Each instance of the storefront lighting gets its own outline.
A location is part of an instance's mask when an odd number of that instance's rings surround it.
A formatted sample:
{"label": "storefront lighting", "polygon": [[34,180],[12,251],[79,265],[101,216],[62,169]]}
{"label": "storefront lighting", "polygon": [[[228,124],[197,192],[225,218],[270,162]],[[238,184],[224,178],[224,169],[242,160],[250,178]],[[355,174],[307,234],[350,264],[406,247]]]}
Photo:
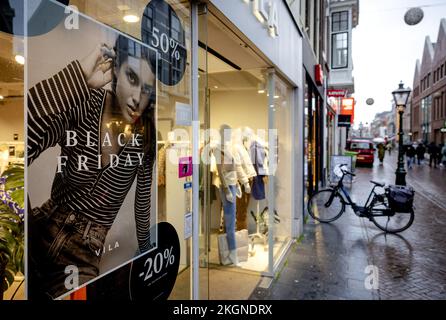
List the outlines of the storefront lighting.
{"label": "storefront lighting", "polygon": [[21,55],[16,55],[15,58],[15,60],[18,64],[23,65],[25,64],[25,58]]}
{"label": "storefront lighting", "polygon": [[214,86],[214,89],[218,89],[218,86]]}
{"label": "storefront lighting", "polygon": [[264,89],[260,89],[259,88],[258,93],[261,94],[265,93],[265,90]]}
{"label": "storefront lighting", "polygon": [[135,23],[139,21],[139,17],[135,16],[137,15],[130,14],[126,14],[123,18],[124,21],[128,23]]}
{"label": "storefront lighting", "polygon": [[274,98],[275,99],[277,99],[281,97],[279,95],[275,95]]}
{"label": "storefront lighting", "polygon": [[4,98],[4,96],[0,95],[0,100],[3,100]]}

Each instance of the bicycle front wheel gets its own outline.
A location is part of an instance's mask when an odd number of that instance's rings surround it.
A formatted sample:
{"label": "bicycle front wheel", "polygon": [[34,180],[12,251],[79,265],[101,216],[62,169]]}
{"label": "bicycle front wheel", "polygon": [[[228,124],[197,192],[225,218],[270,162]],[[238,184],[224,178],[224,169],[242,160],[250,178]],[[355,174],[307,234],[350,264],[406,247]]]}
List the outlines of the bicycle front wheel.
{"label": "bicycle front wheel", "polygon": [[326,223],[331,222],[339,218],[343,213],[345,209],[345,205],[342,198],[332,189],[324,189],[326,190],[321,190],[312,195],[308,202],[307,207],[309,213],[312,218],[318,221]]}
{"label": "bicycle front wheel", "polygon": [[412,210],[409,212],[392,212],[392,214],[376,216],[372,216],[372,222],[380,229],[386,232],[391,233],[397,233],[401,232],[405,230],[411,226],[414,220],[414,211]]}

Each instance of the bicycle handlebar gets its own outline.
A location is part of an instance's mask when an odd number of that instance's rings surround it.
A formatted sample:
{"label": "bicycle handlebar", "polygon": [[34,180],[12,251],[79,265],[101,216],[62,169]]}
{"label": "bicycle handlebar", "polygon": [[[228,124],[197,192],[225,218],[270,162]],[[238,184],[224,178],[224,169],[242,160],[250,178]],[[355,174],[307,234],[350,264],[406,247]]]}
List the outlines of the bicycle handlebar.
{"label": "bicycle handlebar", "polygon": [[344,170],[343,171],[342,166],[347,166],[347,164],[341,164],[341,169],[344,174],[348,174],[352,176],[357,176],[355,174],[346,170]]}

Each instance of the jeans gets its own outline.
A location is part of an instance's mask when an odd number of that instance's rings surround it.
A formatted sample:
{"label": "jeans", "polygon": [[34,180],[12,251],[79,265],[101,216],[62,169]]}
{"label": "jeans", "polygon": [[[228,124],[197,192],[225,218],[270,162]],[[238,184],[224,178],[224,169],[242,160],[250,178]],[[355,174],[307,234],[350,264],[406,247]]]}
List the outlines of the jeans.
{"label": "jeans", "polygon": [[429,165],[430,166],[432,166],[432,161],[433,163],[435,168],[437,165],[437,159],[436,155],[430,154]]}
{"label": "jeans", "polygon": [[407,164],[408,168],[412,168],[412,164],[414,163],[414,159],[416,158],[412,157],[406,157],[407,159]]}
{"label": "jeans", "polygon": [[233,196],[233,202],[227,201],[224,191],[220,187],[220,194],[223,207],[224,213],[225,226],[229,250],[233,250],[236,249],[235,231],[236,217],[236,185],[230,185],[229,188]]}
{"label": "jeans", "polygon": [[71,290],[95,278],[99,275],[99,264],[103,251],[104,242],[109,228],[91,221],[84,214],[65,209],[50,199],[39,208],[34,208],[29,215],[29,221],[28,276],[29,299],[36,300],[44,300],[57,298]]}

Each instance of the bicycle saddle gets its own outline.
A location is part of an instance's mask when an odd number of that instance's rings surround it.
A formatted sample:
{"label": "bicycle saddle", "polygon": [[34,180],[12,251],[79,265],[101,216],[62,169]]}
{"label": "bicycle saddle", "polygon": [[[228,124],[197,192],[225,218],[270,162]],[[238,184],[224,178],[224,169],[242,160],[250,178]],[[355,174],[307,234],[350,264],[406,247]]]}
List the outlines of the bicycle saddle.
{"label": "bicycle saddle", "polygon": [[383,187],[385,186],[385,183],[382,183],[371,180],[370,182],[378,186]]}

